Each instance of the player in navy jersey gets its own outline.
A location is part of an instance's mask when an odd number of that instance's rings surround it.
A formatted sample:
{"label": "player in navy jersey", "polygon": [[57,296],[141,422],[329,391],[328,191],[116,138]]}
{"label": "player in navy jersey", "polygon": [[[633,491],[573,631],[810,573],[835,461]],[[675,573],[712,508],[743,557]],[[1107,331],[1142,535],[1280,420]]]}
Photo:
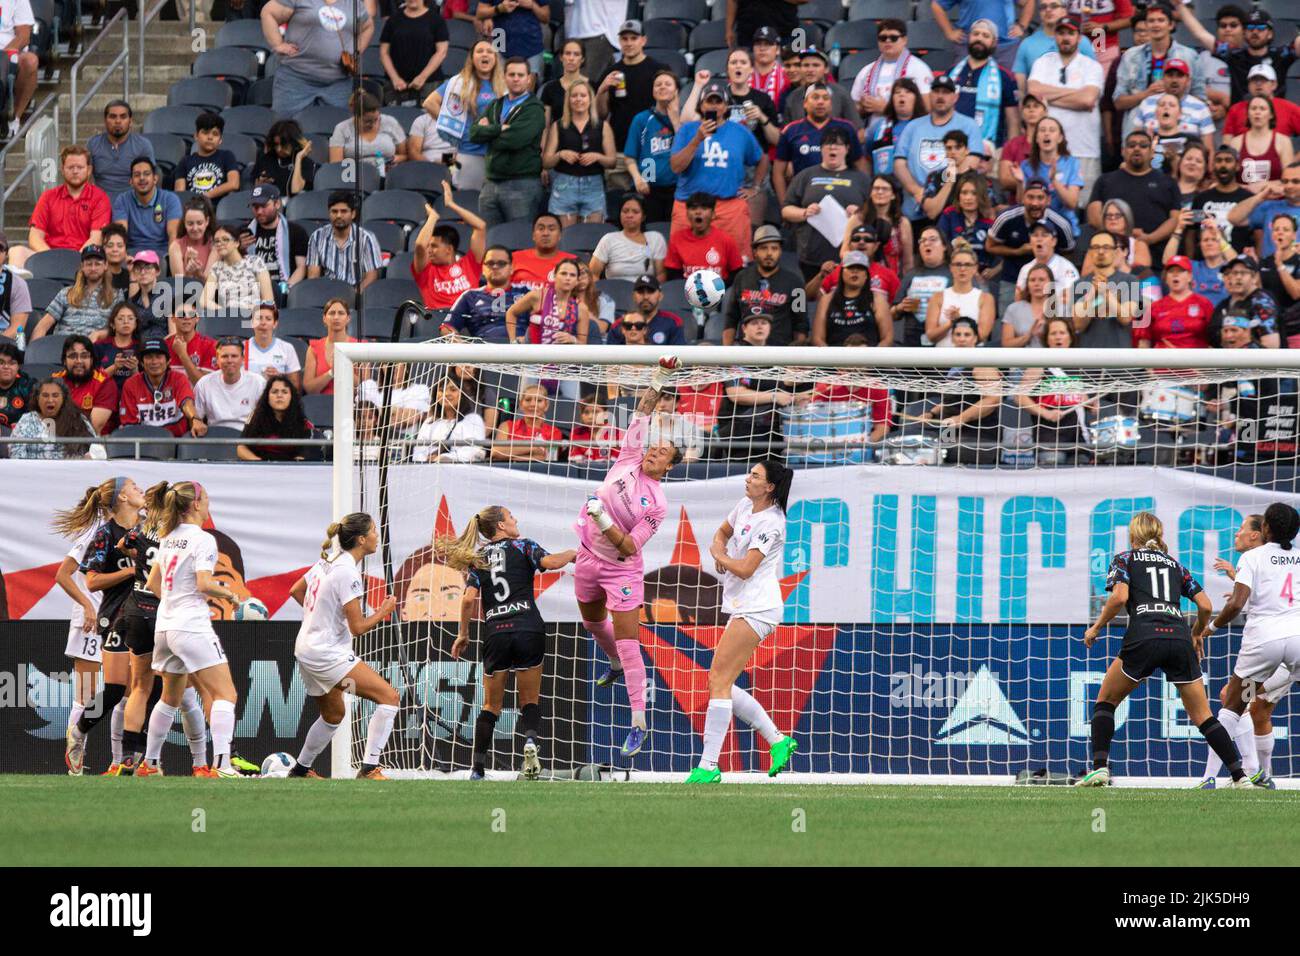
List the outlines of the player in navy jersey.
{"label": "player in navy jersey", "polygon": [[507,673],[517,672],[516,687],[520,708],[519,727],[525,739],[523,775],[532,780],[540,775],[537,741],[540,735],[540,708],[538,704],[545,650],[544,622],[535,604],[533,582],[537,570],[557,570],[575,561],[576,551],[571,549],[551,555],[535,541],[520,537],[517,521],[504,506],[489,506],[476,514],[460,537],[440,540],[437,545],[446,551],[446,564],[469,573],[462,601],[459,635],[452,646],[452,657],[457,660],[468,646],[470,625],[476,602],[481,604],[484,637],[482,659],[484,702],[475,726],[471,779],[483,779],[487,755],[502,706]]}
{"label": "player in navy jersey", "polygon": [[[1232,773],[1234,789],[1253,786],[1242,769],[1242,760],[1229,733],[1210,712],[1201,673],[1202,635],[1213,608],[1201,586],[1181,564],[1169,555],[1160,520],[1149,512],[1140,512],[1130,520],[1129,531],[1130,550],[1114,556],[1105,585],[1110,595],[1095,623],[1084,632],[1084,644],[1091,648],[1103,627],[1123,610],[1127,612],[1128,622],[1120,651],[1105,674],[1094,709],[1091,726],[1093,769],[1076,782],[1076,786],[1103,786],[1110,783],[1109,752],[1114,731],[1116,708],[1157,668],[1177,687],[1187,714]],[[1182,596],[1195,601],[1198,621],[1193,634],[1179,609]]]}

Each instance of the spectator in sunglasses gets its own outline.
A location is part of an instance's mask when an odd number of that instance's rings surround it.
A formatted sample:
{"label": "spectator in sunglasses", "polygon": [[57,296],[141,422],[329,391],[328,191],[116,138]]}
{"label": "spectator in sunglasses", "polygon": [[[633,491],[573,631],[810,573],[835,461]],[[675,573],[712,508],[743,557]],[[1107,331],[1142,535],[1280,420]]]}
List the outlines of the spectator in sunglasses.
{"label": "spectator in sunglasses", "polygon": [[443,334],[456,334],[491,342],[507,342],[508,336],[505,321],[506,311],[520,297],[530,291],[527,285],[512,283],[513,260],[511,251],[504,246],[495,245],[485,249],[483,266],[484,283],[480,286],[461,293],[452,306],[442,326]]}
{"label": "spectator in sunglasses", "polygon": [[663,295],[658,279],[652,274],[646,273],[635,279],[633,291],[636,311],[627,313],[611,327],[608,336],[609,344],[632,344],[685,345],[684,323],[681,317],[673,313],[659,310]]}

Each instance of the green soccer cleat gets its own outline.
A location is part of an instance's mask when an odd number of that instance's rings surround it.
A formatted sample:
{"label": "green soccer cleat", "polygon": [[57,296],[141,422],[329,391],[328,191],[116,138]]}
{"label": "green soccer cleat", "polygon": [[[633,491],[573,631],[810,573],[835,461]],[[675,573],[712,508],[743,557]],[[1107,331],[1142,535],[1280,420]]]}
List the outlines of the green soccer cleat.
{"label": "green soccer cleat", "polygon": [[260,766],[245,759],[236,753],[232,753],[230,759],[231,766],[241,774],[251,776],[260,776],[261,770]]}
{"label": "green soccer cleat", "polygon": [[1111,781],[1109,768],[1104,766],[1091,771],[1078,780],[1074,785],[1076,787],[1098,787],[1110,785]]}
{"label": "green soccer cleat", "polygon": [[716,769],[707,769],[698,767],[692,770],[685,783],[690,784],[705,784],[720,783],[722,776],[720,770]]}
{"label": "green soccer cleat", "polygon": [[798,749],[798,745],[794,738],[786,736],[770,746],[771,762],[768,772],[769,777],[774,777],[787,766],[791,757]]}
{"label": "green soccer cleat", "polygon": [[1198,783],[1193,789],[1200,790],[1215,790],[1217,787],[1217,782],[1215,778],[1211,777],[1207,777]]}

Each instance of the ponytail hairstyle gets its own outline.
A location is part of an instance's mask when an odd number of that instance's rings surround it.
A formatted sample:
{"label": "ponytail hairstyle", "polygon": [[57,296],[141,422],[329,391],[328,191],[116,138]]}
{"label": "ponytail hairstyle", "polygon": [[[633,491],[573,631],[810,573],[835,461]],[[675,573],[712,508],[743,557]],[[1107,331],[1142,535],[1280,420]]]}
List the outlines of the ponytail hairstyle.
{"label": "ponytail hairstyle", "polygon": [[159,533],[160,537],[165,537],[174,531],[183,521],[184,517],[201,497],[201,487],[197,482],[183,481],[171,485],[164,494]]}
{"label": "ponytail hairstyle", "polygon": [[456,570],[463,571],[471,567],[484,568],[488,565],[479,548],[479,536],[489,540],[494,537],[505,518],[506,512],[504,506],[494,505],[485,508],[472,517],[465,530],[458,537],[444,536],[435,542],[436,550],[447,564]]}
{"label": "ponytail hairstyle", "polygon": [[783,514],[787,511],[788,502],[793,476],[793,470],[777,460],[771,457],[762,459],[758,464],[763,467],[768,482],[774,486],[771,496],[775,504],[779,507]]}
{"label": "ponytail hairstyle", "polygon": [[359,540],[368,534],[374,525],[373,519],[367,514],[362,512],[356,512],[345,515],[340,521],[331,523],[326,530],[326,537],[321,546],[321,559],[330,560],[330,552],[334,541],[337,537],[340,552],[349,551],[356,546]]}
{"label": "ponytail hairstyle", "polygon": [[1262,514],[1251,514],[1247,516],[1246,521],[1249,530],[1256,533],[1262,533],[1262,525],[1264,517]]}
{"label": "ponytail hairstyle", "polygon": [[147,537],[157,540],[162,537],[160,530],[162,524],[165,498],[170,486],[169,482],[163,480],[150,487],[144,492],[145,504],[145,515],[142,528]]}
{"label": "ponytail hairstyle", "polygon": [[52,526],[57,533],[68,538],[74,538],[106,521],[113,509],[117,495],[120,491],[119,478],[109,478],[97,485],[88,487],[79,502],[72,508],[56,511]]}
{"label": "ponytail hairstyle", "polygon": [[1276,544],[1284,550],[1288,551],[1292,549],[1293,541],[1300,529],[1300,515],[1295,508],[1285,503],[1276,502],[1268,506],[1263,517],[1263,529],[1266,540]]}
{"label": "ponytail hairstyle", "polygon": [[1163,538],[1163,524],[1153,513],[1144,511],[1137,514],[1132,518],[1129,524],[1129,534],[1130,546],[1136,550],[1157,550],[1167,554],[1168,548]]}

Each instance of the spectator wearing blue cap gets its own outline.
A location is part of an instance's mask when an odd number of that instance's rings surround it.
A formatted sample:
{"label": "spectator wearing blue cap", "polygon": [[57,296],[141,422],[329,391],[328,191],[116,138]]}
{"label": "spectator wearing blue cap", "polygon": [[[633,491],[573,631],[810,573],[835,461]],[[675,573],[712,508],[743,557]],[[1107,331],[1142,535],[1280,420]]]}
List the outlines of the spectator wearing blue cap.
{"label": "spectator wearing blue cap", "polygon": [[902,134],[895,151],[894,173],[905,193],[903,215],[912,220],[921,220],[923,216],[920,204],[924,198],[925,186],[930,174],[945,168],[948,161],[943,143],[947,133],[955,129],[965,133],[969,142],[981,142],[980,129],[974,119],[955,112],[957,89],[952,77],[942,73],[931,82],[930,114],[913,119]]}

